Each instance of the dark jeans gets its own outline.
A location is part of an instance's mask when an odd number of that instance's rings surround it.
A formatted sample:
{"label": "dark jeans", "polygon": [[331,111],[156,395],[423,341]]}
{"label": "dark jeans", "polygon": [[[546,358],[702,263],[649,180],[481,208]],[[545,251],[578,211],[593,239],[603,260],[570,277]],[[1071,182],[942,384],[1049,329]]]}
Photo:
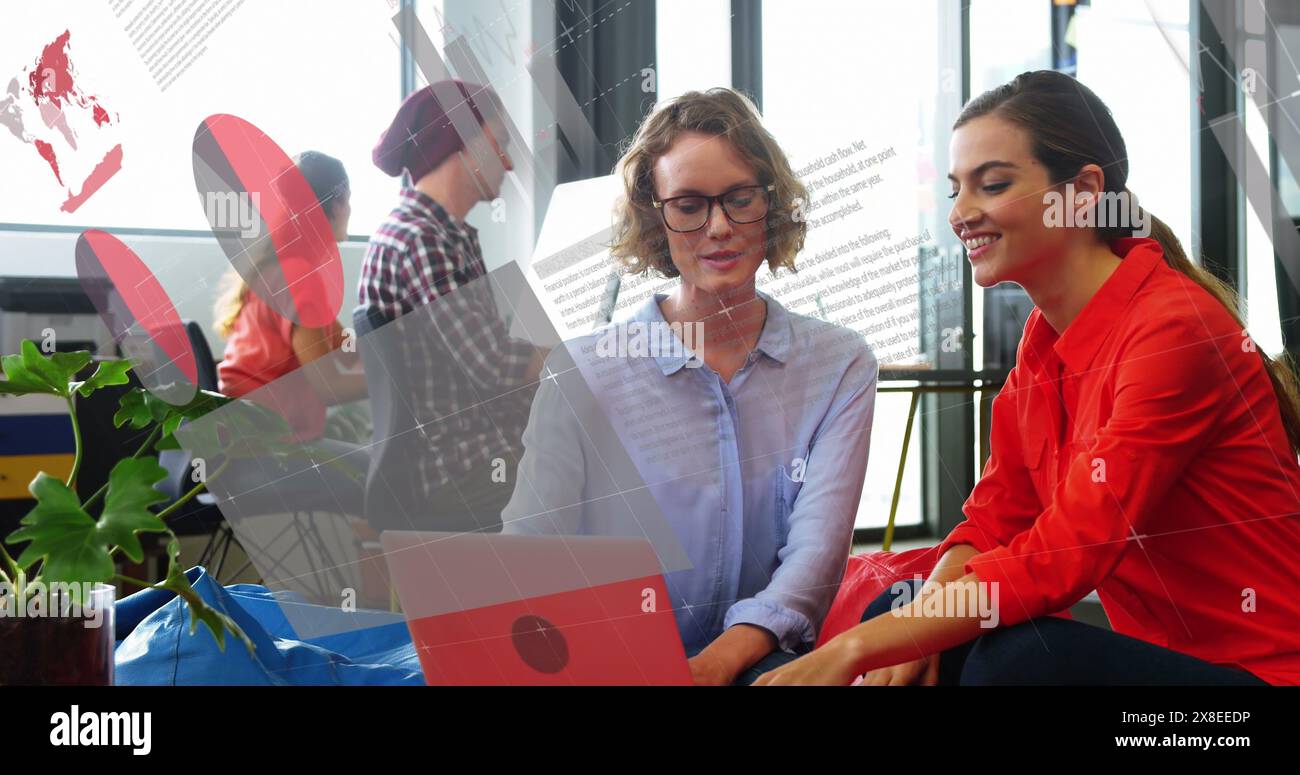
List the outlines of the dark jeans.
{"label": "dark jeans", "polygon": [[[1268,685],[1248,671],[1213,664],[1154,644],[1077,621],[1045,616],[1008,627],[995,628],[971,641],[941,653],[938,681],[941,685]],[[897,594],[915,596],[920,582],[909,581],[911,592],[892,586],[866,607],[862,622],[888,612]]]}

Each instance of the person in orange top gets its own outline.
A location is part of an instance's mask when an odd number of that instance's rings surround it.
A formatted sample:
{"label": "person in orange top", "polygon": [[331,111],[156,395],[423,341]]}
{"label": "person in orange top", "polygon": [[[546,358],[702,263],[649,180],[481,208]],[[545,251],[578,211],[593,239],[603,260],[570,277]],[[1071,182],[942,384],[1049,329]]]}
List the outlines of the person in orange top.
{"label": "person in orange top", "polygon": [[[1244,330],[1233,291],[1190,261],[1168,227],[1136,208],[1126,187],[1128,163],[1124,142],[1106,106],[1087,87],[1059,72],[1026,73],[968,103],[956,123],[951,143],[953,198],[950,225],[967,246],[974,279],[982,288],[1008,281],[1022,285],[1034,302],[1007,384],[993,402],[991,457],[963,509],[967,518],[939,545],[939,561],[926,583],[899,584],[869,605],[861,624],[830,640],[820,649],[761,677],[757,683],[908,684],[1298,684],[1300,675],[1300,577],[1293,565],[1300,539],[1300,413],[1293,373],[1259,349]],[[1063,611],[1096,588],[1112,626],[1111,631],[1051,614]]]}
{"label": "person in orange top", "polygon": [[[216,304],[217,332],[227,340],[224,356],[218,367],[220,393],[239,398],[342,347],[344,331],[337,321],[322,329],[300,326],[285,318],[257,294],[232,270],[226,280],[226,289]],[[298,401],[282,409],[299,442],[320,439],[326,422],[326,403],[346,403],[364,398],[368,390],[355,353],[349,354],[358,368],[326,374],[314,369],[305,372],[313,390],[303,391]],[[351,210],[349,180],[341,161],[317,151],[306,151],[295,159],[296,165],[316,195],[338,241],[345,239]],[[274,260],[269,254],[263,261]]]}

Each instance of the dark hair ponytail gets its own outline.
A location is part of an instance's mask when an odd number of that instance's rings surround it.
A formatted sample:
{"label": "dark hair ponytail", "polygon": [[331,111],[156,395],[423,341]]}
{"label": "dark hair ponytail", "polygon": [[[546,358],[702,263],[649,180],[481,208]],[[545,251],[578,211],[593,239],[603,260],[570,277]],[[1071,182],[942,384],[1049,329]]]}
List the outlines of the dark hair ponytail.
{"label": "dark hair ponytail", "polygon": [[326,216],[333,218],[336,197],[348,194],[350,183],[344,166],[340,160],[318,151],[309,150],[301,153],[294,159],[296,166],[312,189]]}
{"label": "dark hair ponytail", "polygon": [[[324,153],[309,150],[301,153],[294,158],[295,165],[313,191],[327,219],[333,217],[337,197],[348,194],[350,189],[349,179],[341,161]],[[214,329],[224,338],[228,338],[234,329],[235,323],[245,304],[249,293],[249,288],[237,271],[231,269],[223,279],[214,308]],[[255,266],[266,268],[273,251],[271,240],[262,240],[261,247],[252,256]]]}
{"label": "dark hair ponytail", "polygon": [[[1125,188],[1129,169],[1125,142],[1108,108],[1093,91],[1072,77],[1049,69],[1022,73],[1010,82],[985,92],[966,104],[954,125],[954,129],[982,116],[994,114],[1027,130],[1035,158],[1044,165],[1053,185],[1073,180],[1085,164],[1097,164],[1104,172],[1104,193],[1123,195],[1136,205],[1137,199]],[[1245,331],[1238,295],[1233,288],[1189,259],[1178,239],[1165,223],[1146,211],[1151,230],[1150,236],[1161,245],[1167,265],[1187,276],[1216,298]],[[1300,454],[1300,386],[1289,353],[1276,360],[1257,348],[1269,375],[1293,452]],[[1097,227],[1099,237],[1108,242],[1133,235],[1134,228],[1122,226]]]}

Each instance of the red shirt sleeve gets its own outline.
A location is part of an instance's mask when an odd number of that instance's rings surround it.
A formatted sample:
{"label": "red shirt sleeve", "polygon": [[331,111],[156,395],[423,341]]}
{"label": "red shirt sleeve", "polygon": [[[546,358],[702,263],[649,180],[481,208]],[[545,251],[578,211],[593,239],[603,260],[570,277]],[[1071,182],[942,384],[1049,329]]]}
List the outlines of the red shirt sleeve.
{"label": "red shirt sleeve", "polygon": [[1232,388],[1223,351],[1202,326],[1186,318],[1149,320],[1131,330],[1114,365],[1094,364],[1092,368],[1114,368],[1112,411],[1092,439],[1076,440],[1063,454],[1071,455],[1067,470],[1048,505],[1027,530],[1014,537],[1007,545],[991,549],[969,560],[965,568],[984,582],[996,583],[1001,624],[1008,626],[1071,606],[1107,578],[1134,541],[1139,540],[1146,521],[1191,460],[1209,444]]}
{"label": "red shirt sleeve", "polygon": [[[940,545],[936,556],[940,557],[955,544],[968,544],[982,552],[1010,543],[1015,536],[1027,530],[1044,508],[1028,471],[1020,433],[1018,403],[1020,392],[1027,389],[1019,384],[1019,368],[1013,368],[998,395],[993,399],[990,435],[990,454],[981,477],[962,507],[967,519],[955,527]],[[1042,455],[1041,447],[1034,453]]]}

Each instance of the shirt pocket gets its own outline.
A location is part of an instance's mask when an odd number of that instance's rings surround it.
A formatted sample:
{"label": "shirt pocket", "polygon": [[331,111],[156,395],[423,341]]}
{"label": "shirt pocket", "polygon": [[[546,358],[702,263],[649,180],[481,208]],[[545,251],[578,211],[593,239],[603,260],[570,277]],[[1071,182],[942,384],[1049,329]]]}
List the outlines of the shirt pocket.
{"label": "shirt pocket", "polygon": [[1080,464],[1090,471],[1095,481],[1106,481],[1106,467],[1110,461],[1096,455],[1094,449],[1097,443],[1097,434],[1093,431],[1073,437],[1060,453],[1062,459],[1059,462],[1060,477],[1067,477],[1071,469]]}
{"label": "shirt pocket", "polygon": [[806,458],[797,458],[790,463],[778,465],[775,478],[776,482],[775,501],[775,527],[776,544],[778,548],[785,545],[789,532],[789,519],[794,507],[798,494],[802,487]]}
{"label": "shirt pocket", "polygon": [[1022,437],[1021,442],[1022,459],[1042,503],[1048,502],[1054,486],[1053,467],[1050,463],[1051,455],[1047,453],[1048,441],[1047,436],[1039,429],[1031,427]]}
{"label": "shirt pocket", "polygon": [[1031,428],[1022,436],[1021,443],[1022,459],[1026,468],[1035,471],[1042,469],[1044,453],[1047,445],[1047,436],[1037,428]]}

